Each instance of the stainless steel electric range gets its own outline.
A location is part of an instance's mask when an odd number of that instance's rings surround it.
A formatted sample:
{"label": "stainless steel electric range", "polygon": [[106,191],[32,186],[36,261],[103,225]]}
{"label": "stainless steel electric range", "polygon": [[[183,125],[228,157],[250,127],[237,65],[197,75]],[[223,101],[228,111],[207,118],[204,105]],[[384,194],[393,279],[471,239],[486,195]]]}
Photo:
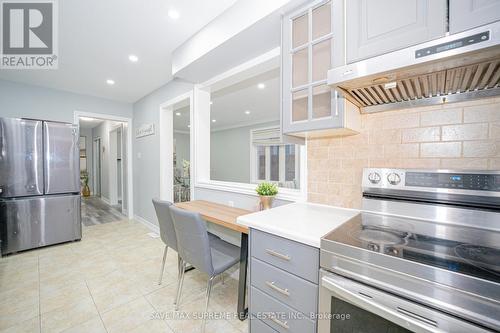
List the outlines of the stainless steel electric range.
{"label": "stainless steel electric range", "polygon": [[363,175],[363,209],[360,214],[323,237],[321,243],[320,303],[318,332],[481,332],[500,331],[500,171],[473,172],[438,170],[365,169]]}

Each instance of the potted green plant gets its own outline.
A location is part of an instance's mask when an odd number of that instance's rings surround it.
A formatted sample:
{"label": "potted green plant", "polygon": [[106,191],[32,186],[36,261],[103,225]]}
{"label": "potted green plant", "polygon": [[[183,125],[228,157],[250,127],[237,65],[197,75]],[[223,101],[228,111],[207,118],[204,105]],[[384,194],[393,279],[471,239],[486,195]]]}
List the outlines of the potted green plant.
{"label": "potted green plant", "polygon": [[257,186],[256,191],[257,193],[260,197],[260,201],[262,209],[264,210],[272,208],[272,204],[276,195],[278,194],[278,189],[277,185],[272,183],[266,182],[262,182]]}
{"label": "potted green plant", "polygon": [[87,171],[81,171],[81,176],[80,178],[82,182],[83,186],[82,190],[82,194],[85,198],[86,197],[90,196],[90,189],[88,184],[89,180],[89,176]]}

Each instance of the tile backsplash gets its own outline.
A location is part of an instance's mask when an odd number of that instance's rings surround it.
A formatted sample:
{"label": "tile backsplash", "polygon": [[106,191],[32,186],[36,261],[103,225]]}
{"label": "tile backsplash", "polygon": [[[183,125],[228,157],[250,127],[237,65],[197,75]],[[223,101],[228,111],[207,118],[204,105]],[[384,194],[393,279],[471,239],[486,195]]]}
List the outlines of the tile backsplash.
{"label": "tile backsplash", "polygon": [[308,201],[344,207],[361,208],[361,181],[363,167],[413,168],[424,169],[469,169],[500,170],[500,98],[491,98],[483,100],[362,115],[362,132],[354,136],[312,139],[308,139]]}

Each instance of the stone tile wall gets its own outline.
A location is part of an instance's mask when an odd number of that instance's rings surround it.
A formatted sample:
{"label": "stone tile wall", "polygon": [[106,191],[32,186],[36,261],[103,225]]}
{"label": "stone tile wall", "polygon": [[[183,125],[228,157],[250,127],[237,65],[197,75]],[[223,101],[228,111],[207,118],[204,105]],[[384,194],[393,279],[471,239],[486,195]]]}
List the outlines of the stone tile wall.
{"label": "stone tile wall", "polygon": [[362,133],[353,136],[313,139],[308,139],[308,201],[338,206],[357,208],[361,207],[361,181],[363,167],[374,167],[433,169],[471,169],[500,170],[500,98],[492,98],[484,100],[465,102],[452,104],[362,115]]}

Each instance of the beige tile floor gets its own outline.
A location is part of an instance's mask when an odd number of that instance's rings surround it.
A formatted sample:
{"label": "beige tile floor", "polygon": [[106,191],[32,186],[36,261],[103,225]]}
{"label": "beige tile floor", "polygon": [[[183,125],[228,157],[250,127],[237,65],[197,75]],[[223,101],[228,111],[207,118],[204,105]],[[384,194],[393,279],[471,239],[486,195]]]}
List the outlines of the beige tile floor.
{"label": "beige tile floor", "polygon": [[[44,333],[71,332],[113,333],[118,332],[159,332],[176,333],[199,332],[201,321],[193,318],[203,312],[205,289],[207,276],[196,270],[187,272],[179,312],[174,312],[173,305],[177,277],[176,252],[169,251],[162,286],[157,283],[163,248],[163,244],[159,238],[152,238],[147,234],[151,231],[135,221],[120,221],[83,228],[83,241],[54,246],[13,255],[0,259],[0,332],[40,332]],[[208,321],[207,332],[247,332],[248,320],[241,322],[236,318],[237,286],[238,282],[227,274],[225,284],[218,280],[213,289],[209,312],[224,319],[213,319]]]}

